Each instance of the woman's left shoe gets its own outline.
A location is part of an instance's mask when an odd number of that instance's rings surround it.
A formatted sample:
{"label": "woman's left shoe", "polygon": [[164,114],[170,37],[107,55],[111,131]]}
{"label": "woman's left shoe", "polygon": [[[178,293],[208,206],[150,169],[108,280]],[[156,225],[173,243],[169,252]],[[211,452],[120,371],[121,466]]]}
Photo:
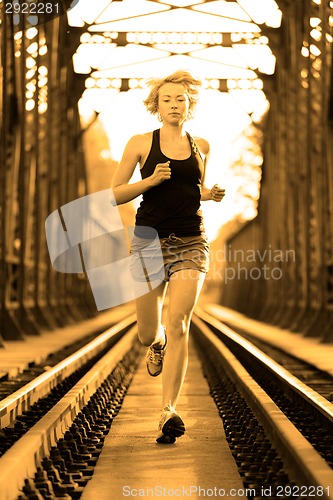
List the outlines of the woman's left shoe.
{"label": "woman's left shoe", "polygon": [[182,419],[171,405],[168,404],[164,409],[159,423],[158,430],[158,434],[156,439],[157,443],[164,444],[173,444],[177,438],[181,437],[185,432],[185,427],[184,423]]}

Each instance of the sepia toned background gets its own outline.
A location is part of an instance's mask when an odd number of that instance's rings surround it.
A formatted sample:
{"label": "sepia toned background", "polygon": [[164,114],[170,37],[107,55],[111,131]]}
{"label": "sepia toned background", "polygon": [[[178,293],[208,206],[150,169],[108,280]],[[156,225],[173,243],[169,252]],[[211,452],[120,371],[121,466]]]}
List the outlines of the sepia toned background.
{"label": "sepia toned background", "polygon": [[[332,50],[333,3],[325,0],[141,1],[80,0],[72,10],[43,24],[36,24],[33,18],[5,13],[5,2],[1,0],[1,77],[0,288],[0,333],[3,341],[19,339],[26,335],[98,315],[85,274],[61,274],[52,269],[47,249],[44,224],[48,215],[63,205],[87,194],[107,189],[126,142],[134,134],[157,128],[159,122],[146,113],[142,102],[146,94],[146,78],[168,74],[179,68],[188,69],[204,81],[196,117],[188,123],[188,131],[209,140],[212,151],[207,173],[207,185],[218,183],[227,190],[222,204],[204,203],[207,233],[211,243],[211,270],[205,285],[206,298],[258,319],[332,342],[333,294],[333,192],[332,130],[333,125]],[[132,225],[137,202],[120,208],[125,225]]]}

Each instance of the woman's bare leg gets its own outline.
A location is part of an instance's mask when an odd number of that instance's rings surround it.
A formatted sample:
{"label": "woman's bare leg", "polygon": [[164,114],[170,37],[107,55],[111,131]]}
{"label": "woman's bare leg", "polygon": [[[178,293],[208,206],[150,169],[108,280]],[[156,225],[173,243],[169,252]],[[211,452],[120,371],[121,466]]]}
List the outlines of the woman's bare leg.
{"label": "woman's bare leg", "polygon": [[138,329],[138,334],[140,342],[145,346],[149,346],[154,343],[161,343],[161,348],[164,344],[165,340],[164,330],[161,323],[163,303],[167,287],[167,283],[163,281],[160,285],[148,293],[136,299],[136,305]]}
{"label": "woman's bare leg", "polygon": [[162,375],[163,377],[163,407],[169,404],[175,409],[184,380],[188,362],[188,340],[190,323],[193,311],[200,293],[205,277],[205,273],[196,270],[186,269],[178,271],[171,275],[169,285],[169,302],[168,306],[166,327],[167,337],[167,348]]}

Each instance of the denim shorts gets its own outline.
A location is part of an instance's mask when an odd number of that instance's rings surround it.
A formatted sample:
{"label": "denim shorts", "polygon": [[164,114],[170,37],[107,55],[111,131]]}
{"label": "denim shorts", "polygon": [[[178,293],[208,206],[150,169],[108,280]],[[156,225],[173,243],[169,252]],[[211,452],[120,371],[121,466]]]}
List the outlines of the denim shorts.
{"label": "denim shorts", "polygon": [[207,273],[209,269],[209,244],[205,235],[176,237],[174,233],[165,238],[157,238],[154,240],[144,238],[134,235],[131,244],[131,270],[132,276],[135,281],[147,281],[148,279],[152,281],[159,279],[167,282],[172,274],[180,270],[189,269],[197,270],[201,272]]}

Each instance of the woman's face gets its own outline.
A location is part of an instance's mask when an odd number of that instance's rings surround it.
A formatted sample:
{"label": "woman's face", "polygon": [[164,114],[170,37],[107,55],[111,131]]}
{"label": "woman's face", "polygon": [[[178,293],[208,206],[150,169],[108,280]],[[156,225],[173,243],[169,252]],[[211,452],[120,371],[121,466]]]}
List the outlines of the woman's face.
{"label": "woman's face", "polygon": [[161,116],[162,121],[177,125],[184,123],[187,119],[189,107],[189,100],[184,87],[182,84],[166,83],[159,88],[158,99],[158,110]]}

